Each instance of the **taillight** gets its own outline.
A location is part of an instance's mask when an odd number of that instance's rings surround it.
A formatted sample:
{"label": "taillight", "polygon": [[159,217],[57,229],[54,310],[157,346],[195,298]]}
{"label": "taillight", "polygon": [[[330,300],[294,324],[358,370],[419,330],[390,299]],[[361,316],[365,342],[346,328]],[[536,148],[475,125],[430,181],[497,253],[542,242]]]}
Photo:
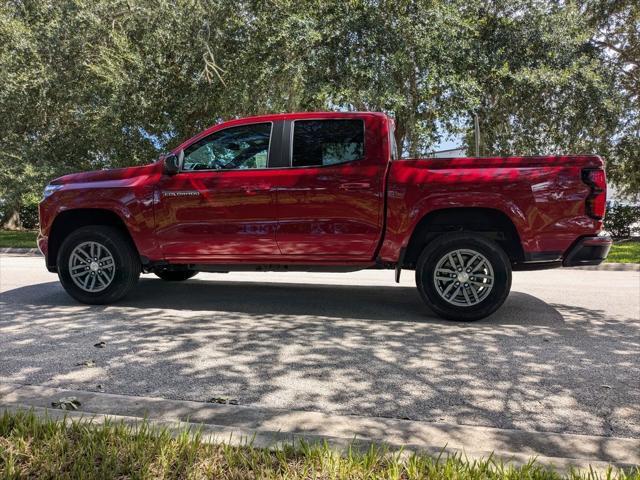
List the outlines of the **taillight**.
{"label": "taillight", "polygon": [[591,188],[591,192],[586,200],[586,211],[588,215],[595,219],[601,220],[604,216],[606,207],[606,177],[604,169],[584,169],[582,172],[582,180]]}

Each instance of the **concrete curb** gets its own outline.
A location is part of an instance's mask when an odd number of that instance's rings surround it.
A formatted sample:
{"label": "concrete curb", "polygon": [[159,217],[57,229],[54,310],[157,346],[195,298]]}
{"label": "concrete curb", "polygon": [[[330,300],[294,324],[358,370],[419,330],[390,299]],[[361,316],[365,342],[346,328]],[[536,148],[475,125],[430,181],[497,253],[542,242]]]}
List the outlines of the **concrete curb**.
{"label": "concrete curb", "polygon": [[594,270],[617,271],[640,271],[640,264],[634,263],[605,263],[595,266],[570,267],[570,268],[582,270]]}
{"label": "concrete curb", "polygon": [[36,248],[30,248],[4,247],[0,249],[0,254],[24,255],[33,256],[41,256],[40,251]]}
{"label": "concrete curb", "polygon": [[[507,462],[518,464],[526,463],[533,455],[541,463],[564,469],[571,467],[605,469],[609,464],[623,468],[640,465],[640,440],[636,439],[525,431],[412,421],[389,418],[334,415],[320,412],[284,410],[172,400],[150,397],[140,397],[14,384],[0,384],[0,410],[33,409],[36,413],[52,417],[89,418],[99,421],[109,418],[122,420],[133,425],[147,418],[152,424],[175,431],[180,427],[197,427],[208,440],[236,444],[251,443],[256,447],[271,448],[302,440],[309,442],[326,442],[334,449],[343,451],[350,447],[366,448],[373,443],[386,445],[394,450],[402,448],[405,452],[448,453],[463,453],[471,458],[487,458],[491,453]],[[81,411],[71,412],[50,409],[51,402],[66,396],[76,396],[81,403]]]}

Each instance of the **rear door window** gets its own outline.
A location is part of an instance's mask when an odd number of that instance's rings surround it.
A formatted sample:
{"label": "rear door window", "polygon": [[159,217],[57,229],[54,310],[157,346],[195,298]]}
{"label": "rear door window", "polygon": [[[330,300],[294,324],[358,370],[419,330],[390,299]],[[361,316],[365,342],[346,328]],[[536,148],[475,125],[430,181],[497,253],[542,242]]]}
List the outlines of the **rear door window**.
{"label": "rear door window", "polygon": [[338,120],[296,120],[293,125],[292,167],[314,167],[340,164],[361,159],[364,155],[364,121],[357,119],[342,119]]}

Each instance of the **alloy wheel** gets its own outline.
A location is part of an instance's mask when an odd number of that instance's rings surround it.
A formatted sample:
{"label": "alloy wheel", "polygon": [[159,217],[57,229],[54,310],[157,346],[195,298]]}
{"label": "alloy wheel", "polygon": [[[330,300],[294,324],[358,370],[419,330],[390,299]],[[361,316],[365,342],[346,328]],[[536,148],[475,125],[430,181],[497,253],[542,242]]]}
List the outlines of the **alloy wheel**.
{"label": "alloy wheel", "polygon": [[458,249],[447,253],[439,260],[433,274],[433,279],[437,292],[444,300],[453,305],[465,307],[479,304],[487,297],[493,288],[495,281],[493,267],[486,257],[479,252],[469,249]]}
{"label": "alloy wheel", "polygon": [[105,290],[112,282],[114,278],[116,269],[114,257],[107,247],[100,243],[92,241],[80,243],[73,249],[69,258],[69,273],[73,282],[84,291],[94,293]]}

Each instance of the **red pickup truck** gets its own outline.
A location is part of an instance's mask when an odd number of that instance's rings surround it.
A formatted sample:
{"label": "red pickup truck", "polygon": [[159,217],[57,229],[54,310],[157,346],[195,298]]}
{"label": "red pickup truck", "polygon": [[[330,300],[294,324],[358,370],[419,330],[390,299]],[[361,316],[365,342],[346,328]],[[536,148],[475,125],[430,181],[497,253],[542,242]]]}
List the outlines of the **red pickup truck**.
{"label": "red pickup truck", "polygon": [[442,318],[471,321],[491,314],[507,299],[513,270],[599,264],[606,258],[612,240],[600,234],[605,210],[606,185],[602,159],[597,156],[510,157],[498,158],[398,159],[392,119],[381,113],[299,113],[260,116],[230,121],[209,128],[151,165],[66,175],[48,184],[40,208],[40,231],[38,243],[50,272],[57,272],[66,292],[81,302],[93,304],[116,302],[134,287],[141,272],[152,272],[165,281],[186,280],[200,271],[225,272],[236,270],[283,271],[353,271],[361,269],[393,269],[398,280],[401,269],[414,269],[417,287],[426,304]]}

